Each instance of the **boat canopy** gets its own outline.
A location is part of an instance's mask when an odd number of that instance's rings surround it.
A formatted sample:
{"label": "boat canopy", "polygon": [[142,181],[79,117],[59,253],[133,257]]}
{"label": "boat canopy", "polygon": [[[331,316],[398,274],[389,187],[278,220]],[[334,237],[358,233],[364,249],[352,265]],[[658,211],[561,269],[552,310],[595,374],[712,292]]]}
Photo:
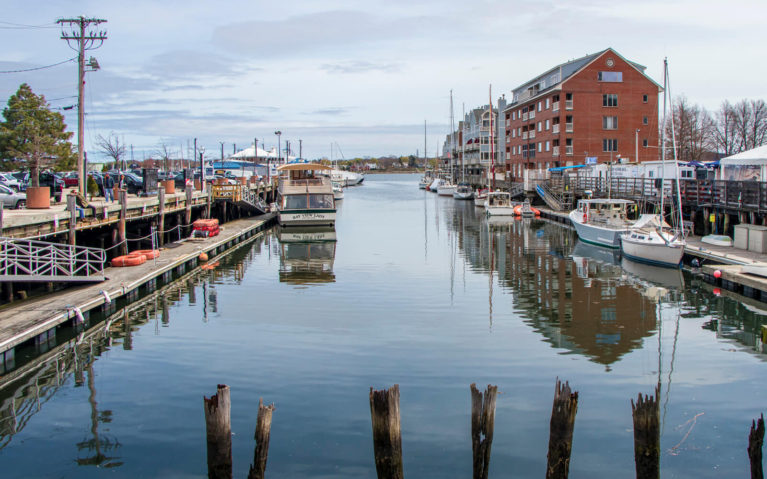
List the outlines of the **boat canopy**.
{"label": "boat canopy", "polygon": [[332,170],[332,167],[320,164],[304,163],[295,163],[291,164],[283,165],[277,168],[278,171],[301,171],[312,170],[316,171],[323,170]]}

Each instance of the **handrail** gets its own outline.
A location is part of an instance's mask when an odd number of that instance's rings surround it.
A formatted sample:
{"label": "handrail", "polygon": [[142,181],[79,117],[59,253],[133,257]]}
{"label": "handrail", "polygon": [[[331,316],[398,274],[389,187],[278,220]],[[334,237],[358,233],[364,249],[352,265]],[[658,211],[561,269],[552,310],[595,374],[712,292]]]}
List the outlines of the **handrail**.
{"label": "handrail", "polygon": [[5,237],[0,237],[0,281],[62,281],[81,280],[90,278],[97,279],[103,279],[106,254],[104,249],[31,240],[16,239]]}

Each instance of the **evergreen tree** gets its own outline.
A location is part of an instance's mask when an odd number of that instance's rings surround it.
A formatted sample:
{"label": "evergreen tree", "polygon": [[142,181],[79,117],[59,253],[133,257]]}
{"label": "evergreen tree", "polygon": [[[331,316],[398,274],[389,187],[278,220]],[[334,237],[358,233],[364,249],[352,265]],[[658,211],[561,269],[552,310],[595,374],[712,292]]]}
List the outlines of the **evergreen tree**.
{"label": "evergreen tree", "polygon": [[53,112],[43,96],[34,94],[28,84],[24,83],[8,101],[8,105],[3,111],[3,121],[0,125],[0,157],[6,162],[19,162],[30,171],[30,187],[39,187],[39,172],[42,167],[53,166],[57,169],[67,169],[73,167],[75,160],[72,144],[68,141],[73,134],[66,131],[63,115],[57,112]]}

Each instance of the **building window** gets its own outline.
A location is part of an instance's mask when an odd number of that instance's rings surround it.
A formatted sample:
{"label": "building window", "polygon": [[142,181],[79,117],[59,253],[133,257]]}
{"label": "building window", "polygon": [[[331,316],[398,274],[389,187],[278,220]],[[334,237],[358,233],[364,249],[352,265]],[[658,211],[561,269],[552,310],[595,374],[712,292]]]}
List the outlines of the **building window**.
{"label": "building window", "polygon": [[598,74],[598,81],[605,82],[622,82],[622,72],[600,71]]}
{"label": "building window", "polygon": [[603,129],[612,130],[617,129],[618,127],[618,117],[616,116],[603,116]]}
{"label": "building window", "polygon": [[643,96],[643,103],[647,103],[648,101],[648,96],[649,95],[645,94]]}
{"label": "building window", "polygon": [[516,120],[516,112],[512,112],[512,120]]}
{"label": "building window", "polygon": [[550,107],[550,100],[551,99],[547,98],[545,100],[545,109],[547,109],[547,111]]}
{"label": "building window", "polygon": [[616,139],[603,139],[603,152],[617,152],[618,148],[618,140]]}
{"label": "building window", "polygon": [[648,147],[648,141],[647,139],[643,139],[643,147]]}
{"label": "building window", "polygon": [[645,116],[643,118],[643,123],[644,125],[648,125],[648,118],[649,117]]}
{"label": "building window", "polygon": [[542,122],[539,121],[537,124],[538,128],[539,133],[541,130],[542,132]]}
{"label": "building window", "polygon": [[550,151],[550,141],[546,141],[545,144],[545,151]]}
{"label": "building window", "polygon": [[537,105],[537,111],[540,112],[542,111],[542,103],[540,100]]}
{"label": "building window", "polygon": [[520,137],[522,134],[522,127],[518,127],[518,133],[517,133]]}
{"label": "building window", "polygon": [[550,128],[550,120],[548,119],[546,120],[545,121],[545,130],[547,130],[547,132]]}
{"label": "building window", "polygon": [[617,107],[618,105],[618,95],[616,94],[603,94],[603,107]]}
{"label": "building window", "polygon": [[542,142],[539,142],[538,145],[538,152],[542,152]]}
{"label": "building window", "polygon": [[512,138],[515,138],[516,136],[516,129],[513,129],[511,130],[512,134]]}

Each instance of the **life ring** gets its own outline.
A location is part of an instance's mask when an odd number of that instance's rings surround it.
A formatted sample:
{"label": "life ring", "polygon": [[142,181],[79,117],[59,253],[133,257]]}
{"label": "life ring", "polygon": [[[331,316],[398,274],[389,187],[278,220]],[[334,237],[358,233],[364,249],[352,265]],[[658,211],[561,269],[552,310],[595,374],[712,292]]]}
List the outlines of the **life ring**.
{"label": "life ring", "polygon": [[113,267],[120,267],[135,266],[140,265],[146,262],[146,257],[142,255],[122,255],[124,256],[119,256],[112,259],[111,263]]}
{"label": "life ring", "polygon": [[129,256],[143,256],[148,260],[157,258],[160,254],[160,250],[137,250],[130,253]]}
{"label": "life ring", "polygon": [[588,221],[588,217],[587,213],[584,213],[583,216],[583,223],[586,223]]}

